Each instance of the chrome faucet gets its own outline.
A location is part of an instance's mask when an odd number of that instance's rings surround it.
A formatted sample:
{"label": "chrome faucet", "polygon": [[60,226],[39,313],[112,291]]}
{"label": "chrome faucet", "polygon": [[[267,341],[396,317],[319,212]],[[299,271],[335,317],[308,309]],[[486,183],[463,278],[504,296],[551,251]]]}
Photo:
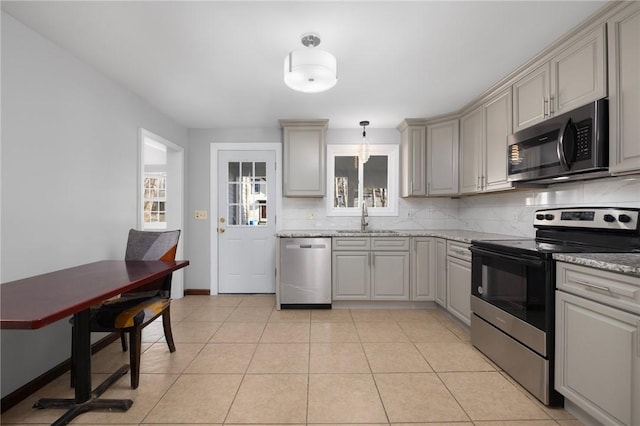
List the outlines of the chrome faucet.
{"label": "chrome faucet", "polygon": [[361,221],[361,231],[363,232],[365,231],[367,226],[368,226],[368,223],[365,218],[368,217],[368,213],[366,203],[367,202],[363,200],[362,206]]}

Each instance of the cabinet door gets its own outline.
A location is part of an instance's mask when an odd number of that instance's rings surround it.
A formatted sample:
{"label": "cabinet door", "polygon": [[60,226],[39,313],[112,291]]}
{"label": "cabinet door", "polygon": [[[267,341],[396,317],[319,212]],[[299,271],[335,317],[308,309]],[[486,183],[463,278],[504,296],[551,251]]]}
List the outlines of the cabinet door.
{"label": "cabinet door", "polygon": [[549,72],[550,65],[546,63],[523,77],[513,84],[513,131],[515,132],[542,121],[548,117],[549,113],[549,91],[550,83],[549,78],[550,70]]}
{"label": "cabinet door", "polygon": [[458,173],[459,125],[458,120],[453,120],[432,125],[427,126],[427,191],[428,195],[449,195],[458,193]]}
{"label": "cabinet door", "polygon": [[467,325],[470,325],[470,305],[471,283],[471,262],[448,256],[447,261],[447,310]]}
{"label": "cabinet door", "polygon": [[371,275],[372,299],[381,300],[409,300],[409,284],[410,280],[409,267],[409,252],[371,252],[371,267],[372,271]]}
{"label": "cabinet door", "polygon": [[370,299],[370,251],[362,252],[355,251],[343,252],[337,252],[333,251],[332,278],[333,300],[366,300]]}
{"label": "cabinet door", "polygon": [[614,425],[640,425],[640,317],[576,296],[556,290],[556,350],[555,388],[573,403],[577,405],[603,424]]}
{"label": "cabinet door", "polygon": [[[461,164],[460,171],[460,193],[473,193],[481,191],[481,173],[480,169],[482,152],[483,138],[483,109],[479,107],[461,118],[461,147],[460,160]],[[506,146],[504,159],[506,160]]]}
{"label": "cabinet door", "polygon": [[318,120],[299,122],[292,120],[280,120],[284,130],[283,157],[284,157],[283,176],[284,195],[288,197],[324,197],[326,193],[326,156],[325,133],[328,120]]}
{"label": "cabinet door", "polygon": [[610,125],[610,172],[622,174],[640,171],[640,143],[637,138],[640,133],[640,78],[640,50],[639,46],[640,38],[640,2],[629,2],[628,6],[619,13],[610,19],[607,25],[608,30],[609,56],[609,103]]}
{"label": "cabinet door", "polygon": [[[605,24],[571,44],[564,50],[551,59],[551,115],[561,114],[606,96],[607,94],[605,46]],[[635,44],[637,51],[638,47],[636,38]]]}
{"label": "cabinet door", "polygon": [[447,278],[447,253],[446,240],[438,238],[439,239],[435,239],[435,286],[436,292],[435,297],[435,301],[444,308],[446,308]]}
{"label": "cabinet door", "polygon": [[435,239],[426,237],[417,237],[412,239],[411,256],[411,300],[428,301],[434,300],[435,296],[435,277],[436,273],[435,268]]}
{"label": "cabinet door", "polygon": [[512,133],[512,120],[511,89],[507,89],[496,97],[484,105],[484,152],[482,157],[483,163],[481,181],[484,191],[508,189],[513,187],[512,183],[507,180],[507,136]]}
{"label": "cabinet door", "polygon": [[401,131],[401,195],[402,197],[415,196],[422,196],[426,195],[426,175],[425,171],[426,149],[426,130],[425,126],[417,126],[409,125]]}

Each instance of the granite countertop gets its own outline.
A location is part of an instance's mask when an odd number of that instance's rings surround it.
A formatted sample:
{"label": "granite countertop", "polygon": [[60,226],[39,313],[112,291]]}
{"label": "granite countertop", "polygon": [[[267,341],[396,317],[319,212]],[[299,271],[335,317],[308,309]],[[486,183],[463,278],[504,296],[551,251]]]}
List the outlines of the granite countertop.
{"label": "granite countertop", "polygon": [[577,264],[598,269],[625,274],[631,276],[640,277],[640,253],[596,253],[592,254],[580,253],[573,254],[561,253],[553,254],[553,259],[564,262]]}
{"label": "granite countertop", "polygon": [[525,239],[527,237],[520,237],[509,235],[460,230],[395,230],[392,232],[378,231],[369,229],[365,232],[361,232],[357,230],[350,231],[326,230],[286,230],[277,232],[275,236],[286,238],[307,238],[330,237],[431,237],[435,237],[458,241],[465,243],[469,243],[473,240]]}

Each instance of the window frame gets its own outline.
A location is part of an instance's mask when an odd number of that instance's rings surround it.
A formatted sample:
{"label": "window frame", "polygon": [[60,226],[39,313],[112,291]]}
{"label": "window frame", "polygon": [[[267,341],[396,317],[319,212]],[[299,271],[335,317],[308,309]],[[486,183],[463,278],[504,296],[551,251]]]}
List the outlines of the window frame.
{"label": "window frame", "polygon": [[[167,229],[167,172],[145,172],[143,182],[143,223],[144,229],[158,230]],[[163,191],[164,196],[147,197],[147,191],[152,188],[147,188],[146,181],[148,179],[157,179],[163,182],[163,184],[158,191]],[[159,220],[155,221],[146,221],[146,206],[148,202],[152,204],[157,203],[164,203],[164,210],[153,211],[153,207],[150,211],[150,215],[152,218],[154,214],[158,214],[158,219],[162,213],[164,218],[163,222]]]}
{"label": "window frame", "polygon": [[[361,148],[361,144],[327,144],[327,195],[326,199],[327,205],[327,216],[338,217],[336,216],[349,217],[360,216],[363,199],[363,186],[364,182],[362,162],[359,159],[358,176],[358,207],[334,207],[335,189],[335,156],[360,156]],[[376,155],[387,156],[387,171],[388,207],[368,207],[368,216],[398,216],[399,192],[399,146],[395,144],[374,144],[368,143],[368,150],[371,157]]]}

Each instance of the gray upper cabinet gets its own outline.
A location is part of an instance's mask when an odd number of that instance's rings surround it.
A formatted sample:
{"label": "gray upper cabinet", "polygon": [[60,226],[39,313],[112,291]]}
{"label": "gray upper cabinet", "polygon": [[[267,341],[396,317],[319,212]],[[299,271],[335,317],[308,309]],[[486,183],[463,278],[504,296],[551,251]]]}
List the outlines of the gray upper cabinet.
{"label": "gray upper cabinet", "polygon": [[605,97],[607,93],[607,68],[605,44],[606,36],[606,25],[601,25],[576,41],[572,43],[565,49],[551,59],[551,98],[550,103],[552,107],[551,114],[555,115],[564,113],[595,100]]}
{"label": "gray upper cabinet", "polygon": [[401,134],[401,197],[422,196],[426,196],[426,172],[425,168],[426,154],[426,124],[424,120],[406,119],[397,127]]}
{"label": "gray upper cabinet", "polygon": [[326,197],[326,152],[325,135],[329,120],[319,119],[317,120],[280,120],[280,124],[283,129],[283,194],[288,197]]}
{"label": "gray upper cabinet", "polygon": [[510,189],[514,186],[507,179],[507,136],[512,133],[512,90],[508,88],[491,99],[483,105],[484,113],[484,152],[482,157],[483,167],[482,179],[483,191],[489,191]]}
{"label": "gray upper cabinet", "polygon": [[608,21],[609,87],[610,133],[610,171],[616,174],[637,173],[640,169],[640,143],[638,138],[640,134],[640,59],[640,2],[629,2],[627,6]]}
{"label": "gray upper cabinet", "polygon": [[483,127],[483,110],[481,106],[462,116],[460,122],[461,132],[460,155],[460,194],[481,192],[481,162]]}
{"label": "gray upper cabinet", "polygon": [[461,118],[460,165],[460,193],[465,194],[511,189],[512,185],[507,179],[507,136],[511,133],[512,125],[511,89],[507,88]]}
{"label": "gray upper cabinet", "polygon": [[542,121],[549,117],[560,114],[603,97],[607,96],[607,68],[605,42],[606,25],[602,24],[584,35],[580,35],[552,55],[549,60],[529,71],[513,84],[513,131],[517,131]]}
{"label": "gray upper cabinet", "polygon": [[517,131],[542,121],[549,116],[549,96],[550,81],[549,76],[550,72],[548,62],[543,65],[532,70],[513,85],[513,109],[514,131]]}
{"label": "gray upper cabinet", "polygon": [[426,156],[427,174],[427,195],[455,195],[459,193],[458,183],[459,151],[459,120],[456,119],[427,125],[427,152]]}

